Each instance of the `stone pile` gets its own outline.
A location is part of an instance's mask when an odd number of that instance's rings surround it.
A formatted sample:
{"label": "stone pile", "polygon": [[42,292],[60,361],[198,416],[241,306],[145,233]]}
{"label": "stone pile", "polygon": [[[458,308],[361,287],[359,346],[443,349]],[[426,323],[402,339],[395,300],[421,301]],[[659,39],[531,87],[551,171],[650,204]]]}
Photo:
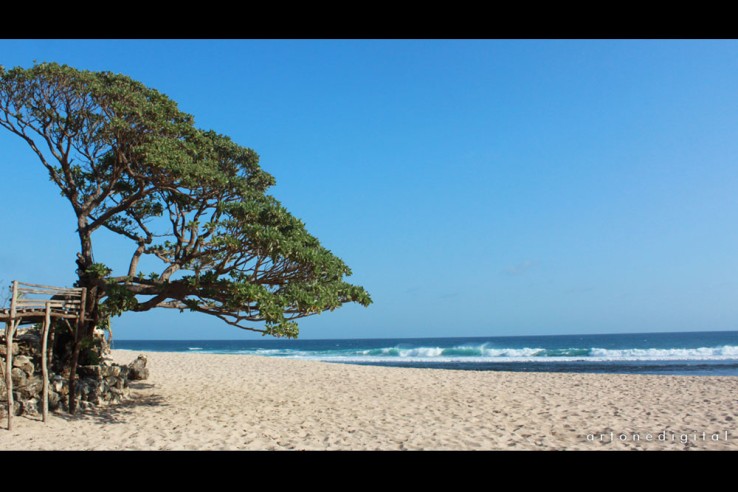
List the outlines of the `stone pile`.
{"label": "stone pile", "polygon": [[[75,386],[80,408],[85,409],[96,407],[102,404],[119,402],[126,398],[129,381],[147,379],[149,370],[146,366],[146,356],[141,355],[128,366],[105,362],[99,365],[78,366],[78,376]],[[13,344],[13,365],[12,374],[14,394],[14,415],[40,415],[42,404],[42,392],[43,384],[41,371],[40,346],[37,335],[29,333],[20,335]],[[60,409],[68,410],[67,406],[69,393],[68,374],[49,373],[49,411]],[[7,407],[5,380],[5,358],[6,348],[4,342],[0,347],[0,418],[5,416]]]}

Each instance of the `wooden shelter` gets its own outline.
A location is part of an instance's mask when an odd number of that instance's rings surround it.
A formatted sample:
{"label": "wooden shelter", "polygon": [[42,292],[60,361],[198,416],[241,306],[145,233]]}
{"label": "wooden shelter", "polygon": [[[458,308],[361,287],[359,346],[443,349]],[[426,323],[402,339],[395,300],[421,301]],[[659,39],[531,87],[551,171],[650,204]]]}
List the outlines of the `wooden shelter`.
{"label": "wooden shelter", "polygon": [[50,358],[48,348],[49,333],[52,326],[52,318],[63,319],[74,333],[75,344],[78,339],[80,324],[85,320],[86,288],[67,288],[41,285],[12,281],[10,308],[0,310],[0,322],[6,322],[5,335],[6,356],[5,365],[5,381],[7,396],[7,428],[12,431],[13,407],[14,407],[12,374],[13,362],[13,338],[19,326],[23,324],[42,324],[41,342],[43,390],[43,405],[42,409],[43,421],[46,422],[48,413],[49,371]]}

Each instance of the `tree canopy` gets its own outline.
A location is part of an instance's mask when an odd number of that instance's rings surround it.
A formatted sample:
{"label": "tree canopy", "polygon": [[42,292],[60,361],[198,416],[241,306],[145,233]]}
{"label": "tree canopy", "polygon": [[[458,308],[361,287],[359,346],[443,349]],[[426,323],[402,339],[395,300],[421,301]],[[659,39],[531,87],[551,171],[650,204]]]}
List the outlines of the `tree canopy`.
{"label": "tree canopy", "polygon": [[[195,127],[193,117],[179,110],[174,100],[124,75],[80,70],[55,63],[39,63],[30,68],[0,69],[0,126],[26,141],[75,212],[80,245],[78,256],[78,286],[88,287],[93,326],[105,326],[111,315],[164,307],[210,314],[236,327],[276,336],[297,337],[296,319],[334,309],[352,301],[368,307],[372,300],[363,288],[344,281],[352,270],[307,231],[304,224],[266,192],[276,181],[260,167],[257,153],[232,141],[229,137]],[[114,272],[93,256],[93,234],[102,228],[114,232],[130,242],[130,261],[126,272]],[[159,268],[144,273],[140,268],[142,258],[151,258]]]}

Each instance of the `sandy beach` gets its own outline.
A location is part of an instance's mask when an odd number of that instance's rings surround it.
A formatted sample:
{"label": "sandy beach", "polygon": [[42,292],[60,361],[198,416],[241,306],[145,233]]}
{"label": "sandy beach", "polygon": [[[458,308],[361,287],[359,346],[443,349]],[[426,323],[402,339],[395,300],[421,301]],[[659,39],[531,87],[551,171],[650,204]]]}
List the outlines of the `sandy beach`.
{"label": "sandy beach", "polygon": [[[648,449],[659,450],[708,449],[738,450],[738,377],[709,377],[488,372],[358,366],[249,356],[147,352],[151,374],[149,380],[132,383],[130,400],[72,417],[57,412],[45,426],[38,418],[16,417],[14,431],[0,430],[0,450],[225,450],[550,450],[554,449],[611,450]],[[111,357],[117,362],[131,362],[139,352],[115,350]]]}

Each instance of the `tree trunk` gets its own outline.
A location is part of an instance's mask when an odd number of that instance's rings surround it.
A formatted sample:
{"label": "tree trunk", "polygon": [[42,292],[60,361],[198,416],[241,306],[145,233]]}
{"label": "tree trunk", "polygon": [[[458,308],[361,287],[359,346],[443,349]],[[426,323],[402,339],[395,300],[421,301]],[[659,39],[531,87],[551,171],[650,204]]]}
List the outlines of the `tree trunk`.
{"label": "tree trunk", "polygon": [[[86,287],[88,292],[87,299],[83,298],[81,302],[82,313],[96,313],[97,295],[89,295],[93,287],[91,280],[87,272],[88,268],[94,264],[92,248],[91,233],[88,228],[86,217],[78,217],[78,232],[80,239],[81,253],[78,254],[77,265],[78,280],[77,287]],[[68,405],[70,414],[74,414],[77,406],[76,395],[76,376],[82,340],[91,337],[94,327],[94,322],[82,319],[75,323],[72,354],[70,365],[69,384],[69,394]],[[94,309],[88,308],[87,303],[95,303]],[[92,294],[96,294],[96,290]]]}

